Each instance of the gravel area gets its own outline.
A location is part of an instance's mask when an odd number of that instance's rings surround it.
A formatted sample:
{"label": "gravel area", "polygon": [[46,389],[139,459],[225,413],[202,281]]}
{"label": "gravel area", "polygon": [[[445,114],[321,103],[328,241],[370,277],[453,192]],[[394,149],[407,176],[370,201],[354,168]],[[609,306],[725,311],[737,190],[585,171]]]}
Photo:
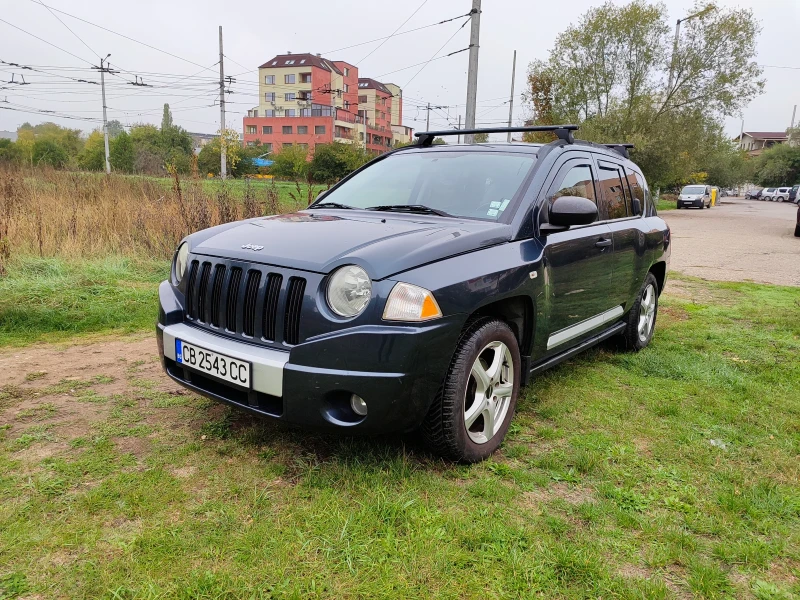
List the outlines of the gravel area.
{"label": "gravel area", "polygon": [[732,198],[723,198],[722,203],[710,209],[687,209],[664,211],[660,213],[670,226],[672,235],[671,269],[689,275],[711,280],[748,281],[800,287],[800,238],[793,237],[797,208],[794,204]]}

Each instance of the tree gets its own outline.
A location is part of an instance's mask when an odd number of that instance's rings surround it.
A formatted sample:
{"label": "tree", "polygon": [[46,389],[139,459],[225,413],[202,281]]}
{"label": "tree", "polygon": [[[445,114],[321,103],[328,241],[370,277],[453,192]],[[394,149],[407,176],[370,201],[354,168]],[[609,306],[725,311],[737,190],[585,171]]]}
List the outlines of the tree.
{"label": "tree", "polygon": [[0,138],[0,163],[10,163],[19,161],[20,157],[20,153],[19,149],[14,142],[6,138]]}
{"label": "tree", "polygon": [[168,103],[165,103],[163,109],[163,113],[161,125],[161,130],[162,132],[169,129],[173,127],[173,120],[169,105]]}
{"label": "tree", "polygon": [[479,134],[474,134],[474,142],[477,143],[487,143],[489,140],[489,134],[487,133],[477,133]]}
{"label": "tree", "polygon": [[[221,153],[220,146],[221,140],[218,135],[209,143],[202,148],[198,156],[198,168],[201,174],[210,173],[216,175],[220,175],[221,163]],[[238,132],[227,128],[222,139],[226,147],[226,166],[230,174],[234,176],[238,175],[241,161],[243,156],[243,149],[239,140]]]}
{"label": "tree", "polygon": [[39,139],[34,142],[32,149],[32,160],[34,165],[48,165],[57,168],[61,168],[65,167],[69,160],[69,156],[67,152],[62,146],[52,139]]}
{"label": "tree", "polygon": [[78,166],[82,169],[96,171],[102,171],[105,167],[105,157],[104,136],[102,131],[95,129],[88,137],[82,151],[78,156]]}
{"label": "tree", "polygon": [[[748,90],[759,89],[761,70],[755,61],[755,42],[760,28],[751,10],[720,8],[713,5],[700,16],[685,23],[674,61],[672,55],[671,27],[665,6],[660,3],[650,4],[643,0],[634,0],[626,5],[604,4],[585,13],[578,23],[559,34],[547,60],[530,63],[525,99],[531,113],[530,124],[580,123],[580,138],[601,142],[632,142],[637,146],[631,155],[642,167],[654,187],[678,185],[706,165],[709,147],[727,154],[726,159],[733,165],[735,151],[725,139],[720,126],[723,116],[738,112],[749,100]],[[525,134],[526,141],[545,142],[554,139],[552,134]],[[668,87],[669,71],[673,64],[675,76],[672,85]],[[697,3],[691,12],[699,12],[704,6]]]}
{"label": "tree", "polygon": [[758,185],[775,187],[800,183],[800,147],[792,146],[786,144],[777,144],[763,152],[756,160],[754,167],[754,180]]}
{"label": "tree", "polygon": [[270,168],[270,172],[277,177],[297,181],[306,179],[309,171],[308,150],[297,145],[287,147],[284,147],[276,154],[272,156],[273,164]]}
{"label": "tree", "polygon": [[108,121],[107,126],[109,138],[112,139],[121,133],[124,129],[120,121],[116,120]]}
{"label": "tree", "polygon": [[123,131],[115,138],[110,142],[110,158],[111,166],[117,171],[125,173],[130,173],[134,171],[135,161],[135,149],[130,135]]}
{"label": "tree", "polygon": [[338,142],[334,142],[330,144],[319,144],[315,146],[313,156],[308,167],[308,177],[315,182],[331,185],[344,177],[367,162],[371,158],[363,149],[355,145]]}

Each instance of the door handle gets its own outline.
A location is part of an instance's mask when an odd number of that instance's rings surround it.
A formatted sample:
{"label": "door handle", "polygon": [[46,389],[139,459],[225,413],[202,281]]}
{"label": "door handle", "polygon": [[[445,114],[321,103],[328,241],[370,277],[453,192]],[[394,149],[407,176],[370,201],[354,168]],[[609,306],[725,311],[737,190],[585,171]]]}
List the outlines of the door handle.
{"label": "door handle", "polygon": [[612,245],[612,240],[608,239],[600,239],[595,243],[595,247],[602,248],[607,247]]}

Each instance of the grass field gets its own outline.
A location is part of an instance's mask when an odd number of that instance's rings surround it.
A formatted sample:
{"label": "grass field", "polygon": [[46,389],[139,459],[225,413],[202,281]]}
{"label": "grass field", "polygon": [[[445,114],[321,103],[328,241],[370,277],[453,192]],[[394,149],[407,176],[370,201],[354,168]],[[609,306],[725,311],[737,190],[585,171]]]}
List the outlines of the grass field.
{"label": "grass field", "polygon": [[[430,598],[727,598],[788,599],[800,597],[800,308],[796,289],[744,284],[722,284],[672,277],[662,301],[654,343],[640,354],[619,353],[604,345],[545,374],[525,390],[507,441],[492,460],[471,467],[447,464],[426,453],[414,435],[364,439],[302,432],[254,419],[179,390],[161,377],[151,336],[152,292],[128,283],[133,272],[142,284],[160,279],[162,265],[108,259],[81,268],[51,261],[22,263],[0,290],[3,343],[65,335],[69,332],[147,329],[124,339],[141,353],[126,357],[118,340],[105,349],[121,358],[95,370],[72,372],[34,365],[22,355],[19,372],[4,372],[0,392],[0,598]],[[41,348],[63,362],[82,349]],[[33,281],[38,307],[26,307],[25,280]],[[55,281],[71,282],[69,295],[59,299]],[[69,306],[73,317],[64,321],[48,316]],[[87,345],[87,357],[101,356],[102,344]],[[0,359],[33,350],[16,347]],[[92,284],[92,268],[103,272]],[[4,317],[16,305],[14,320]]]}

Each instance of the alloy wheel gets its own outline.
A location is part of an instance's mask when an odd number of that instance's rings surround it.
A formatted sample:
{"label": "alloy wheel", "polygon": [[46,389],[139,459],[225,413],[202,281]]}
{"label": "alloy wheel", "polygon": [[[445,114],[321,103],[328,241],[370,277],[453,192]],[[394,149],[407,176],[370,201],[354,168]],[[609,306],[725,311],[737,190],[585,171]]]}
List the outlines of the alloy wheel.
{"label": "alloy wheel", "polygon": [[643,342],[647,340],[651,331],[655,320],[656,302],[656,292],[653,284],[648,284],[643,293],[640,303],[638,326],[638,334],[641,341]]}
{"label": "alloy wheel", "polygon": [[464,401],[464,423],[470,439],[477,444],[484,444],[493,438],[502,427],[508,412],[513,392],[514,379],[513,362],[511,351],[504,343],[496,341],[488,344],[479,354],[472,367],[467,384]]}

